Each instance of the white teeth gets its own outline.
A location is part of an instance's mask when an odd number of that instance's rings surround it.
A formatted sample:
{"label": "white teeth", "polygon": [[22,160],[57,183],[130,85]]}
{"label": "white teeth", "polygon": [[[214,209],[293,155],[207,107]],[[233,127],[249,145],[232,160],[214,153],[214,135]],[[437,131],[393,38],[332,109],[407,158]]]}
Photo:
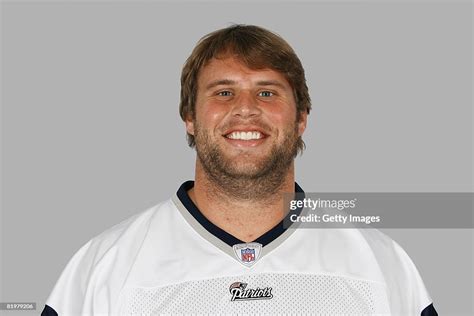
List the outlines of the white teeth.
{"label": "white teeth", "polygon": [[251,140],[260,139],[262,138],[262,134],[260,132],[256,131],[242,132],[235,131],[227,135],[227,138],[241,140]]}

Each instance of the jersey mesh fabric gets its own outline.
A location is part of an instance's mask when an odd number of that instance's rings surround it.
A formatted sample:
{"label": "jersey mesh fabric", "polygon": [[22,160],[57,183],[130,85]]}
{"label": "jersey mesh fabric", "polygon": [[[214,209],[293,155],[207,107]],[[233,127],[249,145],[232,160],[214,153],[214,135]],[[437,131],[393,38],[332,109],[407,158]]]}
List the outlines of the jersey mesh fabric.
{"label": "jersey mesh fabric", "polygon": [[[389,313],[388,301],[385,286],[379,283],[345,277],[328,275],[295,274],[291,273],[282,274],[268,273],[269,274],[248,275],[237,277],[226,277],[203,280],[190,281],[163,287],[151,288],[126,288],[122,294],[123,302],[122,314],[150,314],[175,313],[194,314],[198,313],[227,314],[232,313],[257,314],[306,313],[324,315],[362,315],[385,314]],[[232,301],[229,286],[237,281],[247,283],[247,289],[271,287],[273,298],[260,300]]]}

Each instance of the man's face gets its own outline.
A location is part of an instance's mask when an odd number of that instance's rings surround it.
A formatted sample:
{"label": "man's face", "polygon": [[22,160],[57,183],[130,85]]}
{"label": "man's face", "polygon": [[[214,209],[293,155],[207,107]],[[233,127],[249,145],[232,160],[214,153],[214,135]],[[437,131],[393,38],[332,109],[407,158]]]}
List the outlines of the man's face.
{"label": "man's face", "polygon": [[297,114],[295,101],[292,89],[285,77],[280,73],[271,69],[253,70],[248,68],[237,59],[230,57],[221,59],[213,59],[201,69],[198,78],[198,88],[195,109],[195,120],[189,118],[186,122],[187,132],[195,136],[196,148],[200,160],[207,171],[217,171],[233,177],[256,178],[272,172],[272,168],[279,168],[291,164],[295,156],[298,137],[303,134],[306,124],[306,113],[301,113],[299,122],[296,121]]}

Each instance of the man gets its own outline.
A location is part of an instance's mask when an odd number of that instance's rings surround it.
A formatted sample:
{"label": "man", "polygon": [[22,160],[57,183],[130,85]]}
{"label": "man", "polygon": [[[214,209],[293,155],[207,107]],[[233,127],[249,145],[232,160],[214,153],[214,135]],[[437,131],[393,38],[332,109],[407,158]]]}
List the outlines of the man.
{"label": "man", "polygon": [[182,73],[180,114],[185,123],[189,145],[196,148],[195,181],[184,182],[174,197],[114,227],[91,240],[77,252],[68,264],[48,300],[42,315],[98,314],[217,313],[280,314],[284,313],[351,314],[437,315],[417,270],[405,252],[389,238],[375,230],[335,229],[285,229],[284,219],[291,214],[284,207],[284,193],[303,192],[294,179],[294,157],[305,148],[302,137],[311,107],[303,67],[291,47],[280,37],[260,27],[236,25],[212,33],[201,39],[186,62]]}

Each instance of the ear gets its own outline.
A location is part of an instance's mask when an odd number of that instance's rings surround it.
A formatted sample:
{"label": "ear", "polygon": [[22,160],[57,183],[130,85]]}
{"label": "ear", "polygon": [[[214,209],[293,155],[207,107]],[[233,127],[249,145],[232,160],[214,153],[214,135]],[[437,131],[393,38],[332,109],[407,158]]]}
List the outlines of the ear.
{"label": "ear", "polygon": [[306,128],[307,123],[307,119],[308,113],[305,111],[301,111],[298,123],[298,136],[302,136]]}
{"label": "ear", "polygon": [[188,115],[185,121],[185,124],[187,133],[194,136],[194,121],[191,116],[192,115]]}

